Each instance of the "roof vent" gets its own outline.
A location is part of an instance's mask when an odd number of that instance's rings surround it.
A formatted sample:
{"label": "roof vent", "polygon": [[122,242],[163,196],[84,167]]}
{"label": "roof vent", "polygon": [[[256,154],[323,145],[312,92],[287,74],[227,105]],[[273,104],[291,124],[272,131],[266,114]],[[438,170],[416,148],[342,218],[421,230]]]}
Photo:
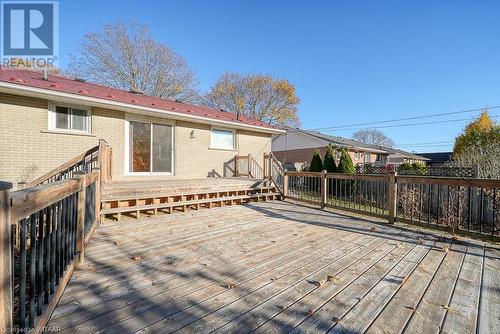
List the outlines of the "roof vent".
{"label": "roof vent", "polygon": [[144,91],[140,90],[141,89],[130,88],[129,91],[130,93],[144,95]]}
{"label": "roof vent", "polygon": [[47,81],[48,79],[48,69],[44,68],[42,71],[42,80],[43,80]]}
{"label": "roof vent", "polygon": [[77,77],[75,77],[74,80],[78,82],[84,83],[87,81],[85,79]]}

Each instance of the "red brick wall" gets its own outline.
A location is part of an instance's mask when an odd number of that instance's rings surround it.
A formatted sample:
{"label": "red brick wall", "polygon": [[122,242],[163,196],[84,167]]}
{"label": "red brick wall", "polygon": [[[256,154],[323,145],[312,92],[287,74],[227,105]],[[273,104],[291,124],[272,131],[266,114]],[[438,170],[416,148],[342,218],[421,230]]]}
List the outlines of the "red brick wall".
{"label": "red brick wall", "polygon": [[[312,158],[315,148],[308,148],[306,149],[297,149],[285,151],[274,151],[273,153],[277,159],[283,162],[287,162],[291,163],[296,162],[310,162]],[[348,155],[350,155],[354,165],[364,162],[364,152],[360,151],[360,155],[359,159],[356,159],[355,152],[350,150]],[[319,148],[321,153],[322,159],[327,151],[327,146]],[[375,162],[377,155],[371,152],[370,157],[370,162]]]}

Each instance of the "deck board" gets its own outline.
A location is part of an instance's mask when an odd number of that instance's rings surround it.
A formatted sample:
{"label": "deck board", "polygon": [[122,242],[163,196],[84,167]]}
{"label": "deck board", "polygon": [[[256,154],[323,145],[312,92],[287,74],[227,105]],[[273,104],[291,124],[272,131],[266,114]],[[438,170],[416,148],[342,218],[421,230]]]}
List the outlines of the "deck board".
{"label": "deck board", "polygon": [[324,333],[328,332],[369,333],[418,333],[442,331],[448,333],[490,333],[499,326],[500,274],[499,252],[490,244],[441,238],[440,232],[405,230],[371,220],[284,202],[272,201],[168,215],[145,216],[138,220],[125,218],[119,222],[108,220],[97,228],[86,253],[86,263],[76,270],[48,325],[59,329],[63,333],[203,333],[215,331],[221,333]]}

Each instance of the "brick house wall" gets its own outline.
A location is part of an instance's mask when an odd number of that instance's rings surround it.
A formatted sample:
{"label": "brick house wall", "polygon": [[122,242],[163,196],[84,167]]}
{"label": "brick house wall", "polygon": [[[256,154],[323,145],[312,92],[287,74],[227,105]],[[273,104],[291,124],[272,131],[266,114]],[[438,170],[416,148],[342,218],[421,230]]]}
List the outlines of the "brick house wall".
{"label": "brick house wall", "polygon": [[[285,151],[274,151],[273,153],[277,159],[283,162],[305,162],[310,163],[314,152],[317,148],[305,148],[303,149],[292,149]],[[365,162],[364,157],[365,152],[360,150],[359,151],[349,150],[348,152],[352,160],[354,165]],[[322,158],[325,156],[327,150],[327,146],[319,147]],[[373,153],[370,153],[370,162],[372,163],[376,162],[377,154]],[[359,152],[359,158],[356,157],[356,152]]]}
{"label": "brick house wall", "polygon": [[[128,116],[125,112],[98,108],[91,108],[91,134],[71,134],[48,130],[48,100],[0,93],[0,174],[0,180],[17,183],[23,170],[33,164],[38,168],[34,177],[40,176],[97,144],[100,138],[106,140],[113,150],[113,179],[125,179],[125,123]],[[236,150],[220,150],[210,149],[211,126],[207,124],[171,120],[164,118],[133,115],[134,119],[170,124],[174,124],[174,176],[165,176],[180,178],[204,178],[213,170],[220,175],[224,174],[224,163],[237,154],[244,155],[252,154],[262,166],[263,153],[271,151],[271,134],[236,129]],[[190,133],[194,130],[194,139]]]}

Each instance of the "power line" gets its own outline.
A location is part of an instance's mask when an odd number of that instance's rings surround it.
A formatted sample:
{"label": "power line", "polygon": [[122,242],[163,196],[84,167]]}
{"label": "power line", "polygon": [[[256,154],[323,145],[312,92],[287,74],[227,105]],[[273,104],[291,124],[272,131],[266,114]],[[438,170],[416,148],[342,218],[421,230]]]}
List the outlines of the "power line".
{"label": "power line", "polygon": [[430,142],[414,143],[410,143],[394,145],[397,146],[403,146],[420,145],[431,144],[448,143],[452,143],[455,141],[451,141],[450,140],[446,141],[440,141]]}
{"label": "power line", "polygon": [[[385,128],[408,127],[409,126],[427,125],[436,124],[448,123],[455,122],[468,121],[471,119],[469,118],[464,118],[460,119],[454,119],[450,120],[434,121],[429,122],[411,123],[393,125],[379,126],[376,129]],[[330,129],[322,130],[326,132],[333,131],[349,131],[360,130],[364,128],[343,128],[341,129]],[[500,116],[498,115],[492,115],[491,118],[497,118]]]}
{"label": "power line", "polygon": [[379,124],[395,122],[403,121],[420,119],[436,117],[450,115],[480,111],[487,109],[495,109],[500,108],[500,105],[497,106],[463,110],[451,112],[440,113],[432,114],[421,116],[409,117],[403,118],[378,121],[373,122],[359,123],[344,125],[326,127],[310,129],[313,130],[330,130],[343,128],[348,127],[357,126],[361,126]]}

